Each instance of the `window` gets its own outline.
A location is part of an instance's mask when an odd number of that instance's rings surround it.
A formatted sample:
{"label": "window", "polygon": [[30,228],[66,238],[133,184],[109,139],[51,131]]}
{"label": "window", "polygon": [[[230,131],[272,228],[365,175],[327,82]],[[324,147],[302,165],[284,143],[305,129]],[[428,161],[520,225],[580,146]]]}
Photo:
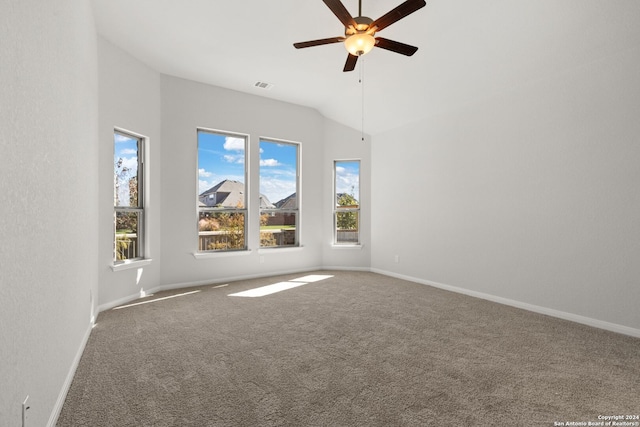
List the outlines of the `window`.
{"label": "window", "polygon": [[360,161],[354,160],[348,161],[335,161],[334,164],[334,233],[334,240],[335,244],[349,244],[356,245],[360,243],[359,234],[360,210],[359,180],[360,176]]}
{"label": "window", "polygon": [[299,144],[279,141],[262,139],[260,143],[260,247],[275,247],[298,246],[299,226],[299,175],[298,171],[299,155]]}
{"label": "window", "polygon": [[114,136],[114,263],[123,263],[128,260],[144,259],[144,196],[143,192],[144,172],[144,156],[143,152],[144,138],[116,130]]}
{"label": "window", "polygon": [[247,136],[235,134],[222,133],[206,130],[198,130],[198,173],[199,179],[197,203],[198,217],[198,252],[243,250],[247,249],[246,234],[247,201],[246,170]]}

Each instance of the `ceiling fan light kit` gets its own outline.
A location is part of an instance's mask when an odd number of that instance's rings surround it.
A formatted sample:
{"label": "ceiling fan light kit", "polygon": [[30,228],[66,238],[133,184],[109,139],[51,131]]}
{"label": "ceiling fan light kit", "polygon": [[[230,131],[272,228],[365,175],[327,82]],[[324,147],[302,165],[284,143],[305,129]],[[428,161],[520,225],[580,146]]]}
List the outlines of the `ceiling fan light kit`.
{"label": "ceiling fan light kit", "polygon": [[375,45],[376,41],[374,37],[368,34],[364,33],[358,33],[350,36],[345,39],[344,43],[346,48],[349,53],[356,56],[360,56],[365,54],[371,51]]}
{"label": "ceiling fan light kit", "polygon": [[377,32],[418,10],[426,5],[425,0],[407,0],[386,14],[376,20],[362,16],[361,0],[359,2],[359,16],[354,18],[350,14],[340,0],[322,0],[342,23],[345,27],[345,36],[321,39],[304,42],[294,43],[294,47],[298,49],[340,42],[344,42],[348,55],[343,71],[353,71],[359,56],[366,54],[376,47],[409,56],[413,55],[419,48],[387,39],[374,37]]}

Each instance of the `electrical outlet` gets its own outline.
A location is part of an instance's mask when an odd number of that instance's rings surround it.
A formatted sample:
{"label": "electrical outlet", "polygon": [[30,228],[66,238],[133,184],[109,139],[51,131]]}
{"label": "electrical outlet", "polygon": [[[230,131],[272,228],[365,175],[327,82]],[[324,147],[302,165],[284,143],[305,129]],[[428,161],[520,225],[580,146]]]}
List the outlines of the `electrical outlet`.
{"label": "electrical outlet", "polygon": [[29,425],[28,424],[30,405],[28,402],[29,398],[28,394],[22,404],[22,427],[26,427]]}
{"label": "electrical outlet", "polygon": [[264,256],[260,256],[259,259],[259,263],[262,264],[263,264],[265,260],[264,261]]}
{"label": "electrical outlet", "polygon": [[399,263],[399,255],[395,255],[394,261],[395,263]]}

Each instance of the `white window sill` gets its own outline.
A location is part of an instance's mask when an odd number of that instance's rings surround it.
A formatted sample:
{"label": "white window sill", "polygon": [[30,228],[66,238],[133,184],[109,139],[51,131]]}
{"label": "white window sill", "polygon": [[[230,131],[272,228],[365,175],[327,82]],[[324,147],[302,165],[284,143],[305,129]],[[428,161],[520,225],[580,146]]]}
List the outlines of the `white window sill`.
{"label": "white window sill", "polygon": [[344,249],[357,250],[362,250],[362,249],[364,245],[360,244],[332,244],[331,247],[332,249],[336,249],[340,250]]}
{"label": "white window sill", "polygon": [[196,260],[203,259],[207,259],[224,257],[243,256],[250,255],[252,252],[252,250],[238,250],[236,251],[230,251],[208,252],[193,252],[192,254]]}
{"label": "white window sill", "polygon": [[286,252],[298,252],[303,250],[304,246],[286,246],[282,247],[267,247],[258,249],[258,253],[261,254],[277,253]]}
{"label": "white window sill", "polygon": [[139,260],[125,261],[126,262],[111,265],[110,267],[114,272],[119,271],[131,269],[138,268],[150,265],[153,260],[151,259],[143,259]]}

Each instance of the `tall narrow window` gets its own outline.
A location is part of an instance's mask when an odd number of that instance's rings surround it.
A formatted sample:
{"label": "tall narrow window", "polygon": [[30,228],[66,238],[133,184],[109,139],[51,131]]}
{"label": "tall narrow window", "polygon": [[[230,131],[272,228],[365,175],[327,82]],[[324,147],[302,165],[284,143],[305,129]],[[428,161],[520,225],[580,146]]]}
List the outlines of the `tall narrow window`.
{"label": "tall narrow window", "polygon": [[198,251],[202,252],[213,251],[222,251],[243,250],[247,248],[246,233],[247,202],[246,169],[247,136],[234,134],[221,133],[205,130],[198,130],[198,165],[199,187],[197,200],[198,218]]}
{"label": "tall narrow window", "polygon": [[114,263],[121,263],[131,260],[144,258],[144,206],[143,187],[144,171],[143,138],[116,130],[114,134],[114,257]]}
{"label": "tall narrow window", "polygon": [[263,139],[260,143],[260,247],[269,247],[298,246],[299,226],[299,175],[298,171],[299,155],[299,144]]}
{"label": "tall narrow window", "polygon": [[356,245],[360,243],[359,234],[360,212],[360,196],[359,192],[360,166],[360,162],[356,160],[350,161],[335,161],[334,164],[334,241],[337,244],[351,244]]}

